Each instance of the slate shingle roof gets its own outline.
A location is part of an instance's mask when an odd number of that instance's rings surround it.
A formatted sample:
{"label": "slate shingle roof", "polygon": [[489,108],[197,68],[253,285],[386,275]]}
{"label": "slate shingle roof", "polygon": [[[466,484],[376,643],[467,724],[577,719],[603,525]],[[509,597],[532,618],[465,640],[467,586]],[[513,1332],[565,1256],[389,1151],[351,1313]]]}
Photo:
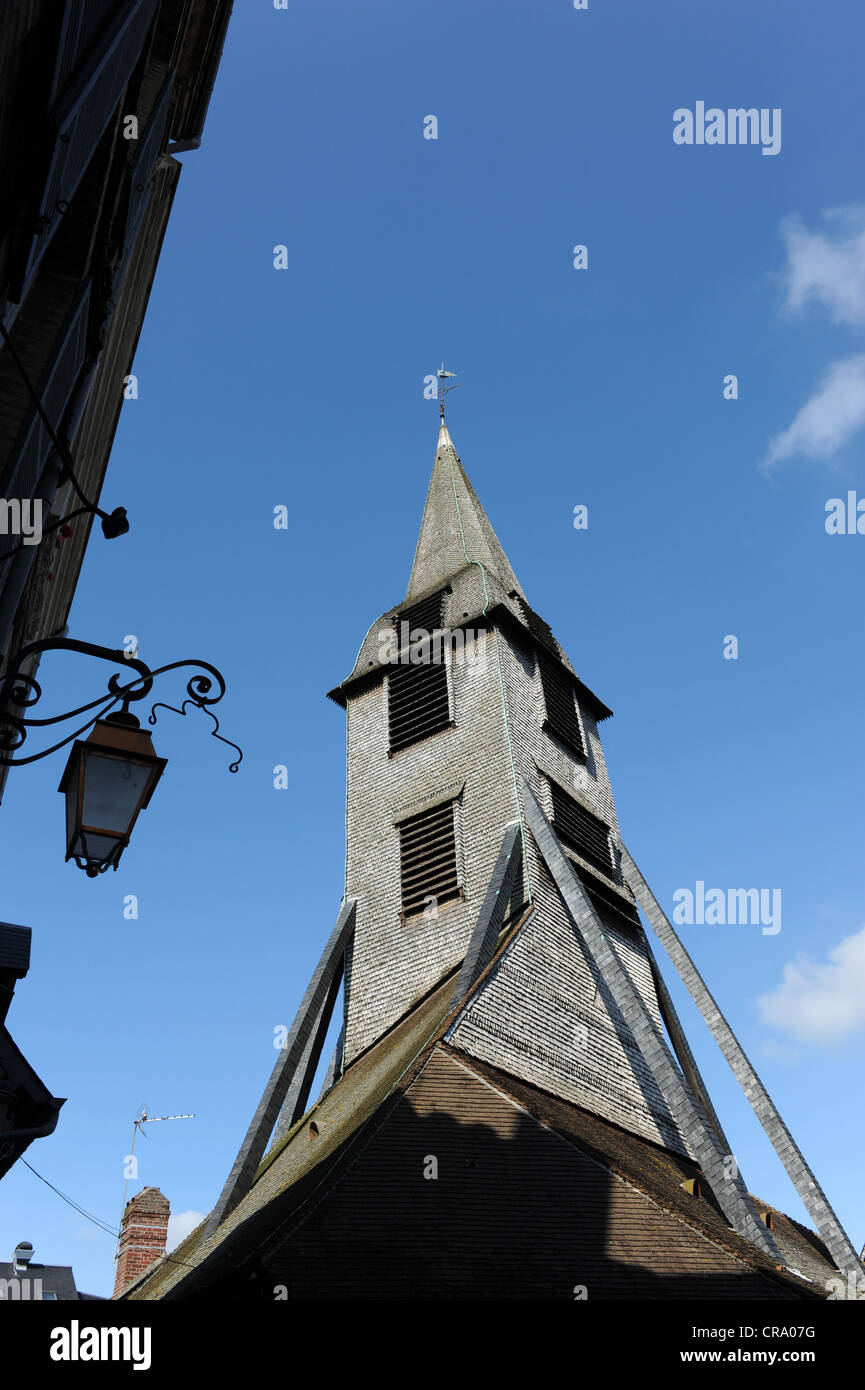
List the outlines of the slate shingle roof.
{"label": "slate shingle roof", "polygon": [[72,1268],[64,1266],[51,1266],[31,1262],[25,1275],[16,1275],[12,1264],[0,1262],[0,1279],[5,1280],[26,1278],[34,1282],[41,1281],[43,1299],[46,1294],[53,1293],[58,1301],[96,1300],[101,1301],[100,1296],[87,1294],[78,1290],[75,1284]]}
{"label": "slate shingle roof", "polygon": [[[522,1106],[462,1058],[437,1044],[414,1081],[371,1136],[351,1168],[333,1182],[311,1211],[289,1222],[264,1245],[256,1258],[260,1282],[270,1291],[282,1284],[290,1298],[573,1299],[576,1286],[584,1286],[590,1299],[724,1299],[795,1300],[814,1296],[805,1284],[785,1276],[738,1236],[700,1199],[687,1196],[678,1185],[680,1173],[648,1145],[628,1136],[632,1146],[648,1152],[632,1165],[642,1181],[627,1181],[616,1171],[619,1135],[608,1125],[605,1148],[588,1153],[581,1140],[582,1111],[553,1127],[535,1114],[539,1098],[524,1090]],[[435,1157],[437,1176],[424,1177],[424,1167]]]}
{"label": "slate shingle roof", "polygon": [[[224,1272],[233,1267],[237,1250],[245,1251],[256,1241],[266,1238],[282,1214],[296,1207],[341,1158],[351,1155],[351,1145],[361,1137],[364,1126],[384,1103],[409,1066],[439,1029],[450,1008],[453,976],[417,1006],[351,1066],[332,1089],[264,1156],[250,1191],[208,1240],[202,1242],[204,1222],[153,1272],[127,1291],[126,1297],[163,1297],[190,1273],[189,1268],[212,1258],[215,1268]],[[313,1119],[319,1130],[314,1138],[309,1131]]]}
{"label": "slate shingle roof", "polygon": [[[693,1163],[451,1048],[441,1040],[451,1017],[452,974],[369,1049],[263,1159],[250,1192],[207,1242],[203,1225],[124,1295],[133,1299],[210,1297],[219,1292],[272,1299],[274,1286],[284,1285],[289,1297],[470,1298],[569,1298],[576,1284],[590,1285],[590,1297],[612,1299],[711,1298],[820,1299],[833,1268],[817,1236],[777,1213],[773,1231],[786,1260],[815,1282],[811,1284],[781,1269],[729,1227],[710,1194],[696,1199],[680,1186],[699,1172]],[[438,1178],[424,1178],[424,1165],[431,1156],[439,1162]]]}

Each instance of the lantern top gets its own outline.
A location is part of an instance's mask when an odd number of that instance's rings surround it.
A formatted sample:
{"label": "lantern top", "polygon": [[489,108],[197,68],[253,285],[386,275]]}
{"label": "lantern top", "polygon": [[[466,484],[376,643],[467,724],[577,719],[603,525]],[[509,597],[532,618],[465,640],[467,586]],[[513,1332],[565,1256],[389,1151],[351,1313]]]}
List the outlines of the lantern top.
{"label": "lantern top", "polygon": [[119,715],[97,720],[86,740],[76,740],[57,790],[64,793],[73,768],[77,764],[78,750],[86,748],[90,751],[104,751],[110,755],[127,757],[131,760],[165,764],[163,760],[158,758],[153,748],[151,731],[141,729],[135,715]]}

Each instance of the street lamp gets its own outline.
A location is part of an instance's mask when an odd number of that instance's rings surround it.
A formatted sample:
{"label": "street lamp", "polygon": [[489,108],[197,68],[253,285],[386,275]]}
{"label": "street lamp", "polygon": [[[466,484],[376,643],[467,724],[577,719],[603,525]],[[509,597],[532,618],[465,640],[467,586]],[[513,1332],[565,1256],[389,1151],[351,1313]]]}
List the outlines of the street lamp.
{"label": "street lamp", "polygon": [[98,720],[86,741],[75,741],[58,790],[66,796],[67,860],[72,859],[92,878],[111,867],[116,870],[121,855],[128,842],[139,812],[146,807],[166,765],[166,760],[154,755],[151,733],[141,729],[136,715],[117,712]]}
{"label": "street lamp", "polygon": [[[209,706],[218,702],[226,692],[222,674],[208,663],[196,659],[170,663],[152,672],[141,660],[126,653],[64,638],[48,638],[25,646],[8,664],[8,672],[0,684],[0,765],[18,766],[34,762],[75,740],[58,789],[66,798],[66,861],[72,859],[90,878],[115,868],[129,840],[139,813],[147,805],[167,763],[152,748],[152,736],[129,711],[129,704],[149,695],[155,678],[172,669],[194,666],[211,674],[195,674],[186,682],[187,697],[180,709],[160,702],[152,706],[148,722],[155,726],[158,706],[185,716],[189,704],[203,711],[213,720],[212,736],[234,748],[238,756],[229,769],[235,773],[243,756],[241,749],[218,733],[219,723]],[[34,677],[22,669],[27,661],[47,650],[68,650],[90,655],[136,671],[136,678],[122,685],[116,673],[108,680],[108,693],[67,713],[40,720],[28,713],[41,697],[42,689]],[[25,757],[6,756],[20,750],[31,728],[59,723],[96,709],[83,725],[49,748]],[[90,728],[90,736],[82,741],[78,736]]]}

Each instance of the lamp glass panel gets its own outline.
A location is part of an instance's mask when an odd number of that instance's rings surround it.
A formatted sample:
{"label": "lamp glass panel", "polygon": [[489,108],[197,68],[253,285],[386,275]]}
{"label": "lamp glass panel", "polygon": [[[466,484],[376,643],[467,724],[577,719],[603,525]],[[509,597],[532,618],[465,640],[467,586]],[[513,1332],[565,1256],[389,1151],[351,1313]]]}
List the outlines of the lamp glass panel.
{"label": "lamp glass panel", "polygon": [[66,836],[67,850],[71,847],[76,833],[78,804],[78,791],[80,770],[76,768],[74,776],[70,777],[65,793],[66,813]]}
{"label": "lamp glass panel", "polygon": [[82,751],[84,766],[84,785],[81,824],[126,835],[151,775],[150,765],[88,752],[86,746]]}
{"label": "lamp glass panel", "polygon": [[80,844],[79,853],[88,859],[102,864],[122,841],[112,837],[90,833],[83,833],[80,838]]}

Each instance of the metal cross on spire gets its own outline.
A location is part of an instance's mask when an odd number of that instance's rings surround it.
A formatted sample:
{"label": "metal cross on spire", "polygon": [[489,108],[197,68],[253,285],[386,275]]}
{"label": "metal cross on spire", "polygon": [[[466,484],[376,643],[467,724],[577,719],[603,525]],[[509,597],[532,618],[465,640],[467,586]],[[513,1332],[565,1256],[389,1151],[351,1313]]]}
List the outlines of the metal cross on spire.
{"label": "metal cross on spire", "polygon": [[459,374],[445,370],[443,361],[441,367],[436,373],[440,381],[439,393],[440,411],[440,418],[444,423],[445,413],[445,408],[444,397],[447,392],[457,388],[461,383],[457,382],[452,386],[445,387],[444,383],[445,379],[455,377]]}

